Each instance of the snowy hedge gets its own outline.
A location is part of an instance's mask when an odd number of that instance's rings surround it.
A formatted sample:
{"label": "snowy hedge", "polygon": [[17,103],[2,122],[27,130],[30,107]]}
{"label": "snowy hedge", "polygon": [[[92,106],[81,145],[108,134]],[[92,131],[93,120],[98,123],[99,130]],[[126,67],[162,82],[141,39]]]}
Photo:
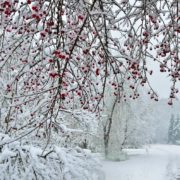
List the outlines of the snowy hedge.
{"label": "snowy hedge", "polygon": [[44,151],[41,147],[35,147],[29,144],[21,143],[16,141],[7,144],[3,144],[12,140],[6,135],[0,134],[0,174],[2,180],[63,180],[96,180],[102,177],[99,170],[99,164],[95,157],[93,157],[89,150],[83,150],[79,148],[69,149],[71,148],[62,148],[55,146],[50,147]]}

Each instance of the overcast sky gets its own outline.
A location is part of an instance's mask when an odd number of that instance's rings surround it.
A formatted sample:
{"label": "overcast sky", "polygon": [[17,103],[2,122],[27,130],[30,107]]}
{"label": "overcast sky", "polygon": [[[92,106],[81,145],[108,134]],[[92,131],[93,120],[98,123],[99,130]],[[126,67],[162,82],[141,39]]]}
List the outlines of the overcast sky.
{"label": "overcast sky", "polygon": [[[159,63],[156,62],[151,59],[150,59],[146,61],[147,63],[148,70],[153,70],[153,75],[148,77],[149,80],[151,85],[154,90],[158,95],[160,99],[163,98],[169,98],[170,93],[170,89],[172,85],[172,83],[170,77],[169,78],[168,73],[162,73],[160,72]],[[118,38],[120,37],[118,31],[113,31],[112,36]],[[176,88],[178,88],[179,90],[180,91],[180,85],[180,81],[176,84]],[[180,93],[176,94],[179,99],[180,99]],[[123,45],[124,40],[121,38],[121,42]],[[156,54],[155,50],[154,50],[150,52],[152,53],[154,51],[155,55]],[[124,15],[123,13],[120,13],[119,16]],[[133,5],[134,0],[131,0],[131,1]],[[136,25],[137,27],[137,24]]]}
{"label": "overcast sky", "polygon": [[[161,98],[168,98],[170,93],[170,89],[172,85],[171,79],[169,78],[167,73],[162,73],[159,71],[159,67],[158,63],[157,63],[153,61],[148,65],[150,66],[153,71],[153,75],[149,77],[149,79],[151,83],[152,86],[159,96]],[[178,88],[180,92],[180,90],[180,82],[178,82],[176,88]],[[180,100],[180,93],[179,94],[178,92],[177,96]]]}

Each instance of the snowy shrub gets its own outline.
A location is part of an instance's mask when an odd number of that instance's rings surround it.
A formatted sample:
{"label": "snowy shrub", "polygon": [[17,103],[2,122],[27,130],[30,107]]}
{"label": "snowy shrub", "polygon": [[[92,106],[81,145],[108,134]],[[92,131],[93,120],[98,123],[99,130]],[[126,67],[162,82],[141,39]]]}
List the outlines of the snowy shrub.
{"label": "snowy shrub", "polygon": [[[36,147],[26,143],[21,143],[17,141],[12,142],[12,140],[6,135],[0,133],[0,142],[1,140],[0,149],[0,174],[2,180],[36,180],[34,179],[41,180],[96,180],[101,177],[99,169],[99,164],[95,157],[92,156],[91,152],[87,150],[83,150],[79,148],[69,149],[71,148],[61,148],[57,146],[52,146],[44,150],[39,146]],[[9,144],[4,144],[7,142]]]}
{"label": "snowy shrub", "polygon": [[[69,147],[78,146],[82,147],[83,148],[88,148],[86,147],[93,149],[94,143],[92,142],[95,136],[99,133],[98,130],[98,122],[96,117],[94,113],[91,113],[87,111],[80,109],[76,109],[69,113],[64,113],[64,118],[60,120],[58,119],[55,121],[59,122],[59,126],[57,126],[58,124],[56,123],[56,126],[59,130],[58,134],[59,132],[60,137],[62,137],[59,143],[63,146],[65,145]],[[57,139],[57,138],[56,134],[54,138]],[[64,123],[63,121],[64,119]]]}

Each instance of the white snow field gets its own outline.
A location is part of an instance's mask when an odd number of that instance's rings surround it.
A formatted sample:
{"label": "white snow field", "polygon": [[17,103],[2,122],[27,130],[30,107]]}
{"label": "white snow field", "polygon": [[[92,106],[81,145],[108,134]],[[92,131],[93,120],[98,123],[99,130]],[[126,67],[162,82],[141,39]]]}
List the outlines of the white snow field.
{"label": "white snow field", "polygon": [[131,150],[126,150],[127,152],[130,156],[128,160],[124,161],[117,162],[111,161],[103,161],[103,171],[105,172],[106,180],[180,180],[180,146],[170,145],[151,145],[150,147],[142,149]]}

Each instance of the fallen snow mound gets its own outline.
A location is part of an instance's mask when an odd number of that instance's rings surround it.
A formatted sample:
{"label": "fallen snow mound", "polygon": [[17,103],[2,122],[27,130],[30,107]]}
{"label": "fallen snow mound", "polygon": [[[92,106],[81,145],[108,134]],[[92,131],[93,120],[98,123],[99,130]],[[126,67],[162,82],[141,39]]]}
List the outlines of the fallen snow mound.
{"label": "fallen snow mound", "polygon": [[54,146],[43,151],[42,148],[33,146],[28,144],[23,144],[17,141],[5,144],[4,143],[11,140],[7,135],[1,134],[0,135],[0,179],[7,180],[20,180],[18,179],[25,180],[96,180],[100,178],[98,167],[99,169],[99,165],[96,159],[92,156],[91,152],[87,150],[83,150],[79,148],[72,149],[62,148]]}

